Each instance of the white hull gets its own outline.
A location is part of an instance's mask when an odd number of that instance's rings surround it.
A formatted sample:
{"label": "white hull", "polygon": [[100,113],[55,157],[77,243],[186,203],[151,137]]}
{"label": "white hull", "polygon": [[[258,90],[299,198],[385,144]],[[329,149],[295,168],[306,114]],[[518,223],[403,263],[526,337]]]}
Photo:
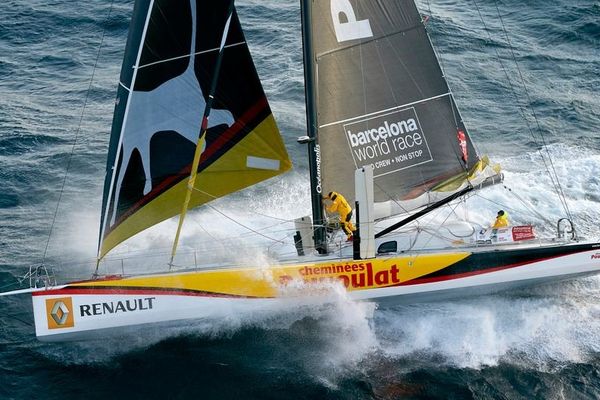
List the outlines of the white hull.
{"label": "white hull", "polygon": [[[140,325],[215,318],[225,315],[268,312],[275,310],[282,310],[302,302],[302,296],[308,296],[310,303],[328,303],[335,294],[324,292],[322,286],[315,297],[314,285],[306,284],[294,286],[294,290],[280,289],[277,296],[245,296],[218,295],[204,292],[182,292],[175,294],[162,288],[136,287],[136,293],[127,293],[129,289],[115,289],[111,281],[100,281],[105,285],[91,287],[83,283],[65,286],[59,289],[33,293],[33,300],[36,334],[41,341],[77,340],[103,336],[109,333],[123,334],[129,329]],[[354,300],[374,301],[383,306],[401,303],[411,303],[477,295],[513,288],[574,278],[599,273],[600,269],[600,244],[592,244],[584,246],[554,246],[554,250],[578,247],[577,250],[522,265],[505,265],[501,267],[484,269],[469,273],[460,273],[449,276],[442,275],[448,267],[426,277],[406,280],[394,286],[366,288],[359,290],[348,289],[348,297]],[[514,256],[511,252],[528,250],[517,249],[497,253]],[[492,257],[496,252],[487,252],[483,256]],[[400,266],[401,258],[397,258],[397,262]],[[179,276],[171,273],[171,278]],[[262,274],[269,270],[261,269]]]}

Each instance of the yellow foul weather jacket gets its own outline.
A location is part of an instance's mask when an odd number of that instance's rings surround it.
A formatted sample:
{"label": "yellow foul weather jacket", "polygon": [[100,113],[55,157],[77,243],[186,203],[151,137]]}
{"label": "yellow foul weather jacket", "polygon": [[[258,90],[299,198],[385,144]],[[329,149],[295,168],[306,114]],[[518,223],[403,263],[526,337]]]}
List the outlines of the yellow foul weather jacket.
{"label": "yellow foul weather jacket", "polygon": [[493,226],[491,227],[494,229],[502,228],[510,226],[509,225],[508,216],[505,212],[502,216],[498,215]]}
{"label": "yellow foul weather jacket", "polygon": [[336,212],[339,214],[342,220],[349,214],[352,210],[345,198],[341,194],[334,192],[332,192],[331,196],[327,196],[332,200],[332,204],[326,207],[326,210],[331,213]]}

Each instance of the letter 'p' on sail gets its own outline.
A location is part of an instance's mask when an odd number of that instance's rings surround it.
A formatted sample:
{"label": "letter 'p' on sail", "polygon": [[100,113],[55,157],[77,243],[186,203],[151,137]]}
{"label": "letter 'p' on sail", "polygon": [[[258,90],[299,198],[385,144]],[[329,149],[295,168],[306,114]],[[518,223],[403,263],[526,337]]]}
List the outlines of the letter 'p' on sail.
{"label": "letter 'p' on sail", "polygon": [[[103,257],[110,249],[139,232],[179,213],[185,196],[196,144],[201,130],[201,123],[227,17],[228,2],[193,0],[138,0],[135,5],[122,69],[113,121],[104,189],[99,250],[99,257]],[[290,170],[291,164],[255,69],[237,15],[234,11],[227,37],[214,100],[209,120],[205,146],[198,169],[198,175],[189,207],[194,207]]]}

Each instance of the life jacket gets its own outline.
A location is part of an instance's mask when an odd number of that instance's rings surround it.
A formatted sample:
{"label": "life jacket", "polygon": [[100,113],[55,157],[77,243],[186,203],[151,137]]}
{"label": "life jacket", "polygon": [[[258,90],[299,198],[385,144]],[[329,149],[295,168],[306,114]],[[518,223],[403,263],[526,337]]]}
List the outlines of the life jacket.
{"label": "life jacket", "polygon": [[332,200],[332,204],[327,207],[327,211],[332,213],[337,211],[342,218],[349,214],[352,210],[352,209],[344,197],[340,194],[336,192],[331,192],[330,200]]}
{"label": "life jacket", "polygon": [[506,227],[510,226],[509,225],[508,216],[506,212],[503,215],[499,216],[497,216],[496,220],[492,228],[495,229]]}

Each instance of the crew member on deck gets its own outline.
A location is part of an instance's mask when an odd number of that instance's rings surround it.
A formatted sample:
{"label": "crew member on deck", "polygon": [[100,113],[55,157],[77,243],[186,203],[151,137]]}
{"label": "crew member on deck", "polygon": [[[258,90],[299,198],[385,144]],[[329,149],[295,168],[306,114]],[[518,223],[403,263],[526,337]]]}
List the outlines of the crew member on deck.
{"label": "crew member on deck", "polygon": [[506,212],[502,210],[501,210],[497,212],[497,217],[492,227],[492,229],[504,228],[509,226],[508,216]]}
{"label": "crew member on deck", "polygon": [[331,213],[338,212],[340,219],[340,224],[347,236],[348,241],[353,241],[353,233],[355,229],[351,221],[352,213],[352,209],[344,197],[340,194],[336,192],[329,192],[329,194],[323,197],[323,201],[327,200],[331,200],[332,204],[326,207],[326,210]]}

